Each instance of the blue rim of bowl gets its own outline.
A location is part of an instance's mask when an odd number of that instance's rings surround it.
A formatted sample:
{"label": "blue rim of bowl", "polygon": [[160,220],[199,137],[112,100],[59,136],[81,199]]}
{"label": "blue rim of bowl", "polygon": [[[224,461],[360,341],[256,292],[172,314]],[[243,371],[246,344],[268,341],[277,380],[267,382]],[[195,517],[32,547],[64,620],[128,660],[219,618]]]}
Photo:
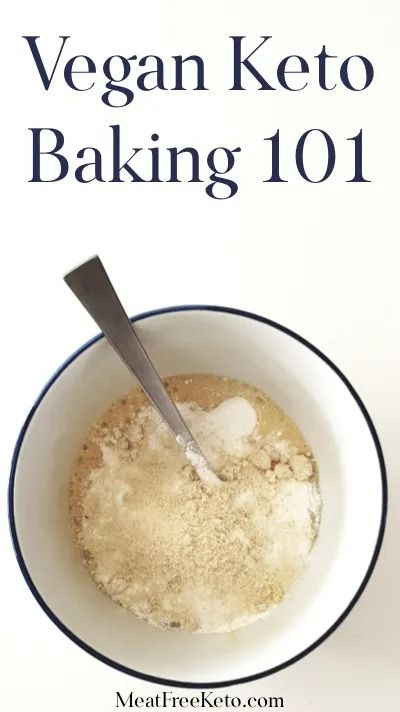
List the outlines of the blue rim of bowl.
{"label": "blue rim of bowl", "polygon": [[331,368],[344,384],[356,402],[367,424],[376,449],[380,470],[382,490],[382,504],[380,524],[375,545],[369,566],[359,587],[346,608],[338,618],[316,641],[300,652],[286,661],[264,671],[243,677],[212,682],[192,682],[169,679],[141,672],[125,666],[107,657],[84,642],[67,627],[54,613],[44,600],[34,584],[24,560],[19,543],[15,520],[14,503],[14,488],[20,450],[29,425],[41,402],[54,383],[75,359],[104,337],[101,333],[84,344],[63,363],[46,384],[29,413],[23,425],[15,446],[12,460],[8,494],[9,516],[9,523],[15,554],[23,576],[30,590],[38,603],[51,620],[65,635],[82,649],[102,662],[121,672],[149,682],[185,688],[217,688],[251,682],[278,672],[299,661],[318,647],[338,628],[348,615],[362,594],[374,570],[382,544],[386,521],[388,497],[386,471],[383,454],[379,439],[371,418],[362,400],[348,379],[330,359],[309,341],[290,329],[274,321],[256,314],[234,308],[210,305],[185,305],[168,307],[145,312],[131,318],[132,323],[149,318],[176,312],[207,311],[225,313],[250,319],[274,328],[295,339],[319,357]]}

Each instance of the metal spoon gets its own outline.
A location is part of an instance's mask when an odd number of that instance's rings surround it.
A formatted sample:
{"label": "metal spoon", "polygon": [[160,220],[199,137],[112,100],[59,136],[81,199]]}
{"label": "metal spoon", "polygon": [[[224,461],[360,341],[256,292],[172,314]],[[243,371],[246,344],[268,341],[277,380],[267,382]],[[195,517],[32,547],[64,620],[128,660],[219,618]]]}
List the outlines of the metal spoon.
{"label": "metal spoon", "polygon": [[134,375],[160,415],[172,432],[181,448],[201,479],[208,484],[219,484],[221,481],[213,471],[173,401],[170,397],[140,340],[119,299],[99,257],[95,256],[66,275],[64,280],[98,325],[107,339],[128,368]]}

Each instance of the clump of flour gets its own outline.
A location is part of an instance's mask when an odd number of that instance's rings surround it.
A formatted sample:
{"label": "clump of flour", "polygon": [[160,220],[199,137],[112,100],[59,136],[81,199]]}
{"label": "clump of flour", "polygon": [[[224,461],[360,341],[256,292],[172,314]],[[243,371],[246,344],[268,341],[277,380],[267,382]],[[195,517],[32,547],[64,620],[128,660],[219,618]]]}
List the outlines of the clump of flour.
{"label": "clump of flour", "polygon": [[208,412],[193,402],[181,403],[179,408],[212,467],[222,479],[220,487],[211,487],[202,482],[157,414],[151,406],[142,407],[123,428],[114,428],[98,441],[102,463],[90,470],[80,493],[79,508],[80,516],[76,518],[76,537],[90,573],[105,592],[121,605],[158,626],[200,632],[218,632],[236,629],[265,614],[280,601],[305,566],[317,532],[320,507],[315,468],[311,454],[302,453],[278,432],[266,434],[259,432],[257,411],[246,398],[236,396],[224,400]]}

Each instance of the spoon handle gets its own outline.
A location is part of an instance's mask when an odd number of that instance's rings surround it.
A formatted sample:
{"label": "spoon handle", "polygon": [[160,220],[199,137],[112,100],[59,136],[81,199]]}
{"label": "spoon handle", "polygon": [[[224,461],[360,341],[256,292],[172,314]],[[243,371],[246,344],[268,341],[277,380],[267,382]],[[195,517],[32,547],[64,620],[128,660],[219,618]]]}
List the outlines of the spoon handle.
{"label": "spoon handle", "polygon": [[209,484],[216,484],[221,481],[212,470],[176,406],[170,397],[122,305],[99,257],[95,256],[66,275],[64,280],[100,328],[107,339],[130,371],[134,375],[160,415],[175,436],[180,446],[200,477]]}
{"label": "spoon handle", "polygon": [[175,436],[183,439],[185,444],[191,442],[193,438],[176,406],[170,397],[140,340],[116,293],[105,269],[99,257],[95,256],[66,275],[64,279],[79,300],[92,317],[115,350],[136,378],[156,409],[169,426]]}

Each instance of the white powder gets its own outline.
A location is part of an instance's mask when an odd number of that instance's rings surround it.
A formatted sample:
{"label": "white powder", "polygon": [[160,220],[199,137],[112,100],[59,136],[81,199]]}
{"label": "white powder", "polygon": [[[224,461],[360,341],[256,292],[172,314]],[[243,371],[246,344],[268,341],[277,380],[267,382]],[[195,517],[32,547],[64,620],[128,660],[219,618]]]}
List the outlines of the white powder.
{"label": "white powder", "polygon": [[[178,407],[185,420],[190,426],[195,438],[212,465],[217,468],[222,458],[227,455],[242,457],[248,453],[250,447],[249,438],[253,433],[257,424],[257,414],[252,405],[244,397],[232,397],[222,402],[219,406],[208,412],[200,410],[193,405],[189,407],[184,404]],[[211,469],[203,456],[189,444],[184,449],[186,456],[202,480],[209,484],[219,484],[220,480]],[[182,446],[179,436],[176,441]]]}
{"label": "white powder", "polygon": [[191,442],[185,445],[180,435],[175,439],[177,439],[178,444],[182,447],[186,457],[194,469],[201,480],[206,484],[214,486],[218,485],[222,482],[211,468],[206,458],[198,448]]}
{"label": "white powder", "polygon": [[249,438],[254,432],[257,424],[257,415],[253,406],[244,397],[233,397],[223,401],[220,405],[208,412],[194,410],[192,417],[189,410],[182,408],[184,417],[187,415],[191,421],[192,427],[196,437],[203,446],[207,448],[209,457],[214,461],[224,455],[243,457],[248,453],[250,445]]}

